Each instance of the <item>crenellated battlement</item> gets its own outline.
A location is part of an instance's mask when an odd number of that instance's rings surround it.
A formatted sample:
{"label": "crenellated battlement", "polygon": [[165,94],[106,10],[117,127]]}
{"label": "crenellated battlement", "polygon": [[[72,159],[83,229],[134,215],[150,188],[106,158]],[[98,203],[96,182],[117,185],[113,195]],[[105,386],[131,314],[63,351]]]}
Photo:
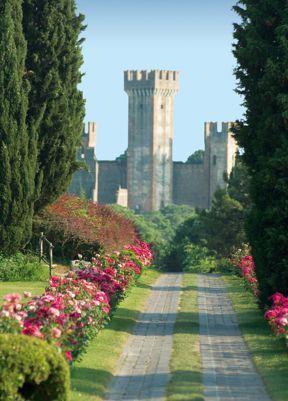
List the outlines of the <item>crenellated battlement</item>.
{"label": "crenellated battlement", "polygon": [[130,81],[141,81],[158,80],[162,80],[179,81],[179,72],[177,71],[165,70],[150,70],[152,71],[144,70],[126,70],[128,71],[124,71],[124,74],[125,80]]}
{"label": "crenellated battlement", "polygon": [[124,72],[124,87],[125,91],[149,89],[167,89],[171,90],[178,91],[179,87],[179,71],[163,70],[128,70]]}
{"label": "crenellated battlement", "polygon": [[221,130],[218,130],[218,122],[205,122],[205,139],[209,138],[222,139],[220,138],[224,139],[229,135],[227,134],[232,135],[232,130],[234,123],[232,122],[222,122],[221,125]]}
{"label": "crenellated battlement", "polygon": [[174,114],[174,99],[179,89],[179,72],[170,70],[128,70],[124,72],[124,87],[129,99],[128,104],[129,115],[128,122],[128,148],[127,157],[123,162],[96,160],[95,149],[97,133],[97,123],[89,122],[87,127],[83,127],[82,143],[77,152],[77,159],[87,164],[87,169],[81,169],[75,173],[69,189],[70,193],[81,195],[85,193],[87,197],[103,204],[116,202],[142,213],[160,209],[170,204],[189,205],[193,207],[206,209],[211,207],[215,191],[219,188],[225,189],[227,185],[227,180],[235,164],[238,146],[233,134],[234,122],[205,122],[205,148],[201,164],[195,164],[184,162],[173,162]]}
{"label": "crenellated battlement", "polygon": [[88,122],[88,130],[86,133],[86,128],[84,123],[83,127],[82,142],[82,146],[87,149],[94,149],[96,145],[96,134],[97,126],[96,122]]}

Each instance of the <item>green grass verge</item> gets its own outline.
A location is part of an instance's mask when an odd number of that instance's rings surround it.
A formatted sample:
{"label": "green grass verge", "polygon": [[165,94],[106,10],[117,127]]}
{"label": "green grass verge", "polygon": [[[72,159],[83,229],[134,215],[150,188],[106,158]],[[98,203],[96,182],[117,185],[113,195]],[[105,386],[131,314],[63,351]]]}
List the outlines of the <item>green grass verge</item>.
{"label": "green grass verge", "polygon": [[48,282],[40,281],[42,282],[0,282],[0,304],[1,304],[3,300],[3,296],[9,293],[18,293],[22,295],[24,291],[28,291],[32,292],[32,295],[38,295],[42,294],[45,288],[48,284]]}
{"label": "green grass verge", "polygon": [[258,307],[252,294],[245,290],[242,279],[236,277],[224,275],[224,279],[232,301],[234,309],[237,314],[240,327],[246,343],[252,355],[256,367],[263,379],[266,385],[267,390],[273,401],[288,401],[288,388],[287,384],[288,370],[288,352],[283,339],[275,337],[272,333],[268,324],[263,317],[263,313]]}
{"label": "green grass verge", "polygon": [[183,287],[180,304],[180,308],[174,328],[173,350],[170,365],[172,376],[167,388],[167,401],[204,401],[203,395],[202,372],[200,354],[199,323],[198,308],[197,289],[198,283],[197,274],[185,273],[183,279]]}
{"label": "green grass verge", "polygon": [[131,333],[135,324],[136,319],[144,305],[153,283],[160,274],[160,272],[150,269],[144,272],[136,286],[132,288],[128,296],[119,306],[113,317],[111,322],[91,343],[86,354],[81,362],[76,363],[71,372],[72,384],[72,401],[98,401],[103,400],[108,384],[112,377],[117,361],[121,354],[129,333]]}

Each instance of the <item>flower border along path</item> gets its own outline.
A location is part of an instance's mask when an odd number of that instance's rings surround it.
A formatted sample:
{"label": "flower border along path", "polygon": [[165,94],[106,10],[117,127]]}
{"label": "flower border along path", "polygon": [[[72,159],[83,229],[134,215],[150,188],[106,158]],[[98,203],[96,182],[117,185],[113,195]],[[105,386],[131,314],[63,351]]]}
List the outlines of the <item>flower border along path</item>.
{"label": "flower border along path", "polygon": [[152,400],[165,400],[165,394],[166,386],[171,378],[169,365],[173,341],[173,331],[179,304],[181,287],[182,273],[169,273],[167,274],[162,274],[153,287],[143,312],[139,316],[133,333],[129,338],[123,353],[118,363],[117,369],[106,396],[106,401],[139,400],[145,401]]}
{"label": "flower border along path", "polygon": [[69,272],[67,276],[63,278],[53,276],[43,295],[31,298],[32,294],[26,291],[24,297],[29,298],[29,302],[22,302],[20,294],[5,294],[5,301],[0,309],[0,332],[5,333],[23,334],[40,338],[54,344],[65,356],[68,361],[75,361],[86,349],[90,340],[96,336],[109,318],[110,310],[115,307],[124,296],[128,289],[141,274],[143,269],[151,264],[153,256],[148,244],[138,240],[133,244],[127,246],[120,252],[115,252],[96,257],[87,265],[82,266],[73,272]]}
{"label": "flower border along path", "polygon": [[272,401],[266,392],[262,379],[256,371],[250,354],[240,332],[237,318],[222,279],[218,275],[209,274],[205,275],[199,275],[199,299],[200,333],[201,354],[203,369],[203,373],[204,395],[205,401]]}

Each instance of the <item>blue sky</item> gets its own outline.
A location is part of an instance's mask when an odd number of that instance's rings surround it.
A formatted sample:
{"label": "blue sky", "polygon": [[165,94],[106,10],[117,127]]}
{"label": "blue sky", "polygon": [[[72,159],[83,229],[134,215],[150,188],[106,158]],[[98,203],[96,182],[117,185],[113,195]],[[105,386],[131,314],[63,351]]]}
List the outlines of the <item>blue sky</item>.
{"label": "blue sky", "polygon": [[231,9],[236,0],[84,0],[77,0],[78,10],[86,16],[87,29],[84,34],[86,41],[83,47],[84,62],[83,71],[85,75],[81,86],[86,100],[86,121],[97,121],[98,127],[96,154],[99,159],[114,159],[127,148],[128,110],[128,99],[123,90],[123,71],[127,69],[174,69],[180,72],[180,90],[175,100],[175,119],[174,160],[185,160],[194,151],[203,147],[203,127],[205,121],[232,121],[242,116],[241,100],[234,91],[235,83],[233,72],[235,61],[231,51],[233,23],[237,18]]}

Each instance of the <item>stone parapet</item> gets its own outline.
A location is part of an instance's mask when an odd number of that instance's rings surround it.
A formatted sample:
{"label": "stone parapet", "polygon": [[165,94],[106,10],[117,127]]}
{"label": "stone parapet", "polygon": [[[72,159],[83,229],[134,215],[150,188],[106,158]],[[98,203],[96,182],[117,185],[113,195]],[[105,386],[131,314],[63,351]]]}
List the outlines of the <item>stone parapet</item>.
{"label": "stone parapet", "polygon": [[157,70],[146,71],[136,70],[128,70],[124,72],[124,90],[129,94],[128,92],[135,91],[147,90],[153,92],[145,92],[142,94],[162,94],[161,92],[162,90],[164,95],[172,95],[179,90],[179,71]]}

